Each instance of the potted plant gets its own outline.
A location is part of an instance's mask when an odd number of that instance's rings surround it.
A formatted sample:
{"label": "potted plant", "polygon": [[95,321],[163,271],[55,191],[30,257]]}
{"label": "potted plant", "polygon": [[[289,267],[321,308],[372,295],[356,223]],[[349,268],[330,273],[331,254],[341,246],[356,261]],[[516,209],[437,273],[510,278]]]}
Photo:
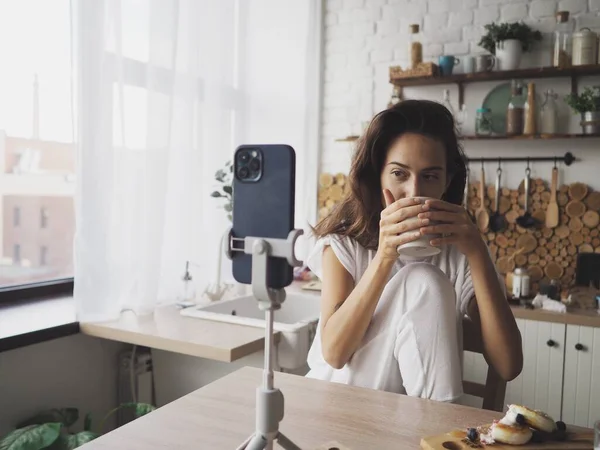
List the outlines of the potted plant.
{"label": "potted plant", "polygon": [[215,179],[221,186],[219,190],[216,190],[211,193],[211,197],[216,198],[223,199],[224,203],[223,207],[227,214],[227,218],[232,222],[232,217],[233,199],[232,195],[233,165],[231,161],[227,161],[224,168],[218,170],[215,174]]}
{"label": "potted plant", "polygon": [[521,60],[522,53],[530,50],[535,42],[543,39],[540,31],[531,29],[527,24],[521,22],[513,23],[493,23],[485,25],[486,32],[482,37],[478,45],[485,49],[495,56],[497,61],[496,67],[500,70],[514,70],[518,68]]}
{"label": "potted plant", "polygon": [[575,113],[579,113],[581,116],[580,126],[581,124],[583,134],[600,134],[600,86],[596,86],[592,87],[587,87],[580,93],[571,93],[565,97],[565,101]]}
{"label": "potted plant", "polygon": [[136,419],[154,410],[154,406],[144,403],[124,403],[110,411],[103,419],[96,432],[92,430],[92,421],[89,412],[84,418],[83,431],[74,432],[70,429],[77,421],[79,417],[79,412],[77,408],[65,408],[43,411],[17,425],[16,429],[0,439],[0,450],[40,450],[44,449],[55,450],[72,450],[100,436],[103,431],[104,424],[108,417],[117,411],[124,408],[133,408]]}

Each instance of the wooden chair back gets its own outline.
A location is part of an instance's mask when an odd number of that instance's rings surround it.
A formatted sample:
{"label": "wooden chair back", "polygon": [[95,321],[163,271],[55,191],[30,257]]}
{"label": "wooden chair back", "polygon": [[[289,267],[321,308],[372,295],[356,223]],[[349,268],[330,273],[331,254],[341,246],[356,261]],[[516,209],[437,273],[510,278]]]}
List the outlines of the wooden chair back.
{"label": "wooden chair back", "polygon": [[[506,383],[497,373],[489,363],[485,385],[469,381],[463,381],[463,389],[465,394],[483,398],[483,409],[502,412],[504,408],[504,403],[506,388]],[[463,321],[463,350],[481,354],[485,356],[481,333],[479,327],[475,326],[470,319],[466,318]]]}

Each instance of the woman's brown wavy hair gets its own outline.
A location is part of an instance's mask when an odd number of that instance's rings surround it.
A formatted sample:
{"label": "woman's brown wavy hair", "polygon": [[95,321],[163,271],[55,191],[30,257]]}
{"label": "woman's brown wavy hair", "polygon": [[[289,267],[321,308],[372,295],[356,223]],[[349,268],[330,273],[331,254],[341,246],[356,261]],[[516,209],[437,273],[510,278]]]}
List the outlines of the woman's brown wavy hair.
{"label": "woman's brown wavy hair", "polygon": [[322,237],[330,234],[351,237],[367,249],[376,249],[378,245],[380,215],[383,208],[380,177],[388,150],[394,141],[405,133],[417,133],[439,141],[443,144],[446,150],[446,161],[448,186],[442,197],[446,202],[462,205],[466,179],[466,159],[459,143],[454,120],[450,111],[440,103],[423,100],[405,100],[377,114],[359,140],[353,157],[348,181],[351,188],[349,195],[336,206],[333,211],[313,228],[313,232],[316,237]]}

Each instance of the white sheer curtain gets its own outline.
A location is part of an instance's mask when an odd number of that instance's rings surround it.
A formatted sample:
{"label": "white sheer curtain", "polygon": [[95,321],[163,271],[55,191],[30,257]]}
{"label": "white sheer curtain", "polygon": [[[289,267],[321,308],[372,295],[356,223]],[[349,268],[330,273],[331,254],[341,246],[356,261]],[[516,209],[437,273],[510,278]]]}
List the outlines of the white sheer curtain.
{"label": "white sheer curtain", "polygon": [[295,146],[297,154],[297,225],[304,228],[316,217],[317,129],[319,54],[321,1],[264,0],[73,0],[74,62],[76,77],[78,161],[76,206],[77,220],[75,243],[75,293],[80,321],[115,319],[125,308],[147,314],[160,302],[173,302],[181,291],[185,261],[193,261],[192,274],[198,292],[215,277],[219,237],[229,224],[221,205],[209,196],[215,186],[214,173],[229,159],[236,144],[280,142]]}

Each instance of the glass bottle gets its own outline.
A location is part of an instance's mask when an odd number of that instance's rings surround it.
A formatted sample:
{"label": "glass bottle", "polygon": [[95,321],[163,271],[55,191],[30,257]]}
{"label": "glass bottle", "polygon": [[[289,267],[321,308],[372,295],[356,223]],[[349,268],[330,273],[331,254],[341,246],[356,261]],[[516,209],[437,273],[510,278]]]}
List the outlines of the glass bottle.
{"label": "glass bottle", "polygon": [[450,100],[450,90],[448,89],[444,89],[443,92],[443,99],[442,104],[449,110],[453,117],[455,117],[455,112]]}
{"label": "glass bottle", "polygon": [[390,108],[399,103],[402,99],[402,87],[400,86],[394,85],[391,97],[388,103],[387,107]]}
{"label": "glass bottle", "polygon": [[420,28],[418,24],[411,24],[409,27],[410,32],[409,37],[409,44],[410,66],[411,69],[415,69],[423,60],[422,52],[422,48]]}
{"label": "glass bottle", "polygon": [[555,67],[565,68],[571,66],[572,49],[572,45],[571,41],[572,37],[572,28],[568,11],[560,11],[556,13],[556,19],[557,23],[556,28],[553,34],[553,44],[551,65]]}
{"label": "glass bottle", "polygon": [[456,117],[456,122],[458,130],[461,135],[464,134],[464,127],[468,119],[468,114],[466,104],[463,103],[460,107],[460,109]]}
{"label": "glass bottle", "polygon": [[522,94],[522,85],[515,80],[512,80],[511,85],[511,98],[507,109],[506,128],[506,135],[519,135],[523,134],[524,124],[524,110],[525,100]]}
{"label": "glass bottle", "polygon": [[540,134],[556,134],[558,126],[558,110],[556,101],[557,95],[552,89],[549,89],[544,92],[545,99],[540,111]]}
{"label": "glass bottle", "polygon": [[528,83],[528,88],[527,99],[524,108],[524,127],[523,134],[528,135],[535,135],[537,131],[536,116],[536,104],[535,87],[535,83]]}

